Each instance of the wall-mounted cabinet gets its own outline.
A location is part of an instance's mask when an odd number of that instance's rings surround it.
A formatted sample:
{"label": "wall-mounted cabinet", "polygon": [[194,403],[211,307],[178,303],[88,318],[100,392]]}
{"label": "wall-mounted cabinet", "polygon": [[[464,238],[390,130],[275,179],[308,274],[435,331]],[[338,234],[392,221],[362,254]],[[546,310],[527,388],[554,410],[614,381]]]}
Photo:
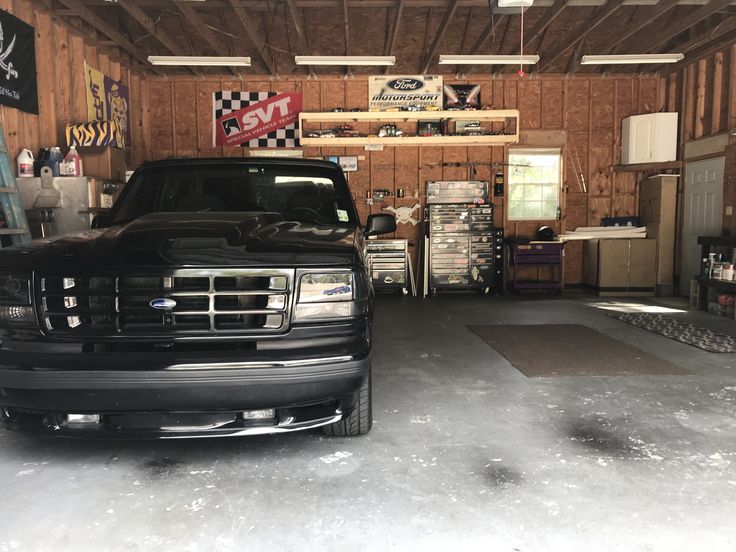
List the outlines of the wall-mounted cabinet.
{"label": "wall-mounted cabinet", "polygon": [[[476,111],[445,111],[353,112],[302,112],[299,117],[300,141],[301,146],[338,146],[342,147],[372,145],[397,146],[442,145],[481,146],[500,146],[517,143],[519,139],[519,110],[478,110]],[[390,124],[413,123],[417,126],[421,121],[447,121],[451,127],[462,121],[478,121],[480,130],[476,130],[472,127],[466,127],[466,131],[425,136],[419,135],[418,130],[399,136],[378,136],[378,126]],[[375,130],[355,135],[342,135],[338,131],[321,136],[308,136],[312,132],[316,133],[357,123],[375,123]]]}

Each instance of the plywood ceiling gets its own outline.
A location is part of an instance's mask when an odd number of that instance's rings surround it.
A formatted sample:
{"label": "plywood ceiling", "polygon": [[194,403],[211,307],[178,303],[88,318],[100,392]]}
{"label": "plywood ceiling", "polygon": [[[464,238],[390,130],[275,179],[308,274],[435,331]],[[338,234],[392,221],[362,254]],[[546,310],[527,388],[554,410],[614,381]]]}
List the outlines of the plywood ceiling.
{"label": "plywood ceiling", "polygon": [[[207,0],[39,0],[43,6],[72,24],[94,34],[101,44],[122,49],[144,72],[151,69],[146,62],[147,55],[226,55],[251,56],[252,68],[232,68],[232,73],[284,75],[346,71],[338,67],[296,67],[293,55],[396,55],[397,63],[391,73],[496,73],[516,71],[514,67],[438,66],[439,54],[519,54],[521,39],[521,16],[498,13],[493,0]],[[587,73],[600,71],[651,72],[662,70],[662,66],[580,67],[580,56],[587,54],[684,52],[690,61],[736,41],[736,3],[732,0],[539,0],[524,14],[525,53],[538,53],[542,59],[533,71],[545,73]],[[161,70],[170,74],[217,73],[223,70],[168,68]],[[377,68],[353,67],[353,73],[375,73]]]}

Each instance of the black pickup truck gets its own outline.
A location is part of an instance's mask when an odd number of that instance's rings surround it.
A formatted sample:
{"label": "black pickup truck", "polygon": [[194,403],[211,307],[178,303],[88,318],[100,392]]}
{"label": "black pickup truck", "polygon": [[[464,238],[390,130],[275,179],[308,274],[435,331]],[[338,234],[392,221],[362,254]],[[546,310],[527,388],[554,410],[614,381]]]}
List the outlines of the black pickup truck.
{"label": "black pickup truck", "polygon": [[361,435],[371,429],[371,343],[373,292],[364,257],[364,237],[395,231],[395,219],[389,215],[372,215],[362,229],[343,172],[334,163],[296,159],[229,158],[225,159],[177,159],[144,164],[135,173],[109,213],[95,219],[89,232],[39,240],[0,251],[0,418],[5,426],[69,436],[133,437],[178,437],[265,434],[321,427],[329,435]]}

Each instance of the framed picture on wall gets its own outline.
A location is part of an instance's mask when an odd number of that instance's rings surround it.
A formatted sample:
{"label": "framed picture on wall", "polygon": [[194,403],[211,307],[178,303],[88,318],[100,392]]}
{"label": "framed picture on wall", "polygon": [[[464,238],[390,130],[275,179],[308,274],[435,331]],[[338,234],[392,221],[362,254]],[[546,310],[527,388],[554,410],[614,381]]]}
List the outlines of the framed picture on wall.
{"label": "framed picture on wall", "polygon": [[343,170],[343,171],[348,172],[356,172],[358,169],[358,156],[339,156],[339,164]]}

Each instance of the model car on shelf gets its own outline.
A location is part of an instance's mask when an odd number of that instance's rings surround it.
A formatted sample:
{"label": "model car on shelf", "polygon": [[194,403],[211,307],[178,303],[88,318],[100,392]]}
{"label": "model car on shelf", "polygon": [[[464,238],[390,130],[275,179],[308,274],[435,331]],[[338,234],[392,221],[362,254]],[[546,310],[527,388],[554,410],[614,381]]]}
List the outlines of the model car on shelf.
{"label": "model car on shelf", "polygon": [[332,129],[327,129],[325,130],[305,130],[304,136],[310,138],[335,138],[337,133]]}
{"label": "model car on shelf", "polygon": [[381,126],[378,132],[378,137],[400,137],[403,135],[403,131],[394,124],[388,124]]}

